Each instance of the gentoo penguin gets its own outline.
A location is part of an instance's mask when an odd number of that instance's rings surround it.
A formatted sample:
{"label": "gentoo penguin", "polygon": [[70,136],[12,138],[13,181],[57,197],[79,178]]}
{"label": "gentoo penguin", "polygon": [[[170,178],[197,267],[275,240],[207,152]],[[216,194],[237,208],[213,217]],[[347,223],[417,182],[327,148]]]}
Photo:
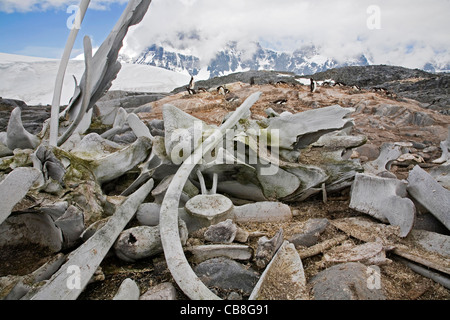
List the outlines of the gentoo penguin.
{"label": "gentoo penguin", "polygon": [[190,95],[192,95],[196,93],[195,90],[195,83],[194,78],[192,75],[191,78],[189,85],[186,88],[186,89]]}
{"label": "gentoo penguin", "polygon": [[230,92],[225,86],[220,86],[217,88],[217,92],[222,95],[224,95],[224,96]]}
{"label": "gentoo penguin", "polygon": [[277,100],[273,102],[274,104],[283,105],[287,103],[287,99],[280,99],[278,100]]}
{"label": "gentoo penguin", "polygon": [[255,79],[256,78],[252,77],[250,79],[250,84],[251,86],[255,85]]}
{"label": "gentoo penguin", "polygon": [[311,78],[310,81],[311,81],[310,88],[311,93],[314,93],[316,91],[317,87],[317,85],[315,81]]}

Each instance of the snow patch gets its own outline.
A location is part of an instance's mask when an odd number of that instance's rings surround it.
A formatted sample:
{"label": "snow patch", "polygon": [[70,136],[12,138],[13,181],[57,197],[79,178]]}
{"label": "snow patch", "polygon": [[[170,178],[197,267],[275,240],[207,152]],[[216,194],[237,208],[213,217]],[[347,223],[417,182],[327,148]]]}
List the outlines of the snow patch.
{"label": "snow patch", "polygon": [[[38,58],[0,53],[0,96],[5,98],[22,100],[29,105],[46,105],[52,103],[54,89],[57,71],[59,66],[59,60],[53,59]],[[178,73],[164,69],[146,65],[127,64],[123,63],[122,68],[112,86],[110,90],[120,90],[138,92],[169,92],[178,87],[188,84],[190,79],[188,75]],[[61,105],[66,105],[73,95],[75,87],[73,76],[75,76],[79,82],[84,72],[84,61],[71,60],[68,65],[64,83],[61,101]]]}

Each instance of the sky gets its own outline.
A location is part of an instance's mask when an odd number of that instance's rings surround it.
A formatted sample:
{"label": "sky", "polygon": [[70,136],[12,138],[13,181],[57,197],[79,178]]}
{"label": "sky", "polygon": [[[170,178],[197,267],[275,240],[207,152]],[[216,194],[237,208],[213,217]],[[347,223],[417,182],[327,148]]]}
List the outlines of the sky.
{"label": "sky", "polygon": [[[246,49],[251,54],[256,42],[269,49],[286,52],[291,52],[306,45],[315,45],[323,55],[342,61],[365,53],[373,64],[399,65],[411,68],[422,68],[428,61],[440,65],[450,64],[450,0],[276,0],[153,0],[143,21],[137,26],[131,28],[124,42],[122,53],[135,57],[152,43],[169,45],[183,52],[197,55],[205,64],[212,58],[217,50],[223,48],[232,40],[242,49]],[[0,0],[0,52],[57,58],[61,56],[69,31],[66,25],[73,12],[68,12],[69,6],[80,2],[68,0]],[[91,36],[94,47],[98,47],[107,36],[128,2],[121,0],[92,0],[75,47],[74,56],[82,53],[82,39],[85,34]]]}

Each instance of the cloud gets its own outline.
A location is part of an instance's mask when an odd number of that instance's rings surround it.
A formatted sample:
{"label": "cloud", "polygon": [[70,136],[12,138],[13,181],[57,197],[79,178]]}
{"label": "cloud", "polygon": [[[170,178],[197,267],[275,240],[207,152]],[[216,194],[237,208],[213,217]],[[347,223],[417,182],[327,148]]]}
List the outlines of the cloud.
{"label": "cloud", "polygon": [[[259,42],[272,49],[280,51],[293,51],[305,45],[313,44],[321,48],[323,54],[342,60],[364,53],[370,56],[374,63],[402,65],[409,67],[421,67],[432,58],[449,61],[450,38],[447,33],[450,28],[450,21],[447,14],[450,10],[450,1],[434,0],[427,1],[417,0],[399,0],[395,1],[383,0],[337,0],[333,1],[323,0],[226,0],[153,0],[148,13],[140,25],[132,29],[126,40],[123,52],[130,55],[136,55],[153,43],[166,45],[195,54],[206,62],[214,56],[217,50],[223,48],[231,41],[236,41],[241,48],[252,47],[252,43]],[[369,28],[367,25],[374,22],[374,12],[367,9],[372,5],[379,9],[379,28]]]}
{"label": "cloud", "polygon": [[[0,11],[8,13],[21,12],[42,11],[46,11],[52,9],[64,9],[71,5],[76,5],[80,3],[80,0],[0,0]],[[108,9],[111,4],[116,3],[123,4],[127,2],[127,0],[92,0],[89,8],[96,10],[104,10]]]}

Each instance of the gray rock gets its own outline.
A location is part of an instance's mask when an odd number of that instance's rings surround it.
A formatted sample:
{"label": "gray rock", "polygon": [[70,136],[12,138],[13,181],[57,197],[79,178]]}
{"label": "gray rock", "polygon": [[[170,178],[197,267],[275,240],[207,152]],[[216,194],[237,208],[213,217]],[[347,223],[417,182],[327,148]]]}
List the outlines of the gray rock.
{"label": "gray rock", "polygon": [[74,206],[70,206],[64,214],[55,221],[55,225],[61,229],[63,235],[64,241],[64,248],[70,248],[78,244],[81,240],[81,234],[85,231],[84,219],[84,215],[81,210]]}
{"label": "gray rock", "polygon": [[314,300],[385,300],[385,296],[381,284],[376,282],[378,275],[372,271],[378,269],[374,267],[368,267],[358,262],[351,262],[333,266],[321,272],[312,278],[311,283],[313,287]]}
{"label": "gray rock", "polygon": [[329,223],[328,219],[324,218],[325,219],[309,219],[306,223],[304,228],[305,228],[304,232],[297,234],[295,234],[288,240],[292,243],[297,247],[300,246],[309,247],[317,244],[320,234],[324,232]]}
{"label": "gray rock", "polygon": [[207,229],[204,235],[206,240],[215,243],[231,243],[234,241],[237,231],[237,226],[233,223],[231,219],[227,219],[227,220],[211,226]]}
{"label": "gray rock", "polygon": [[428,212],[425,213],[419,214],[416,215],[415,223],[412,229],[423,230],[449,235],[450,233],[450,232],[435,216]]}
{"label": "gray rock", "polygon": [[21,245],[25,246],[31,244],[38,245],[53,252],[59,252],[62,248],[63,238],[61,230],[56,227],[51,217],[46,214],[37,214],[27,213],[9,217],[0,226],[0,247],[4,247]]}
{"label": "gray rock", "polygon": [[241,290],[246,295],[250,295],[260,276],[255,271],[250,268],[246,268],[241,264],[226,258],[214,258],[201,263],[194,268],[194,271],[200,279],[209,287],[217,287],[226,290]]}
{"label": "gray rock", "polygon": [[140,290],[136,282],[129,278],[126,278],[122,283],[113,299],[114,300],[139,300],[140,294]]}
{"label": "gray rock", "polygon": [[173,284],[169,282],[165,282],[150,288],[138,299],[141,300],[162,300],[167,301],[172,300],[176,300],[177,293],[175,288]]}
{"label": "gray rock", "polygon": [[380,152],[379,148],[375,145],[371,144],[365,144],[365,145],[358,147],[356,150],[358,153],[360,157],[368,157],[366,158],[370,161],[376,160],[379,157],[380,153]]}
{"label": "gray rock", "polygon": [[415,166],[413,170],[409,172],[408,183],[408,193],[423,206],[427,209],[440,221],[450,230],[450,191],[444,188],[432,178],[433,177],[424,170],[418,166]]}
{"label": "gray rock", "polygon": [[271,260],[277,251],[283,243],[283,231],[281,228],[270,241],[266,236],[262,237],[258,240],[258,244],[255,255],[255,259],[256,265],[260,268],[264,268]]}
{"label": "gray rock", "polygon": [[6,218],[10,215],[15,205],[23,199],[26,195],[32,186],[34,182],[38,179],[41,174],[39,170],[32,168],[17,168],[10,173],[5,179],[0,182],[0,226]]}
{"label": "gray rock", "polygon": [[63,201],[59,202],[43,205],[38,209],[43,213],[45,213],[51,216],[54,221],[55,219],[55,221],[63,215],[67,210],[69,206],[68,202],[67,201]]}
{"label": "gray rock", "polygon": [[[7,156],[11,156],[13,155],[13,151],[8,148],[5,140],[5,143],[4,144],[1,138],[0,139],[0,158]],[[6,138],[6,132],[1,132],[0,134],[4,134]]]}
{"label": "gray rock", "polygon": [[228,294],[227,300],[234,300],[236,301],[243,300],[243,299],[242,295],[237,292],[233,292],[235,291],[231,292],[230,292],[229,296]]}
{"label": "gray rock", "polygon": [[139,222],[141,225],[148,226],[155,226],[159,225],[159,217],[161,206],[160,204],[154,203],[143,203],[139,208],[136,214],[136,218]]}

